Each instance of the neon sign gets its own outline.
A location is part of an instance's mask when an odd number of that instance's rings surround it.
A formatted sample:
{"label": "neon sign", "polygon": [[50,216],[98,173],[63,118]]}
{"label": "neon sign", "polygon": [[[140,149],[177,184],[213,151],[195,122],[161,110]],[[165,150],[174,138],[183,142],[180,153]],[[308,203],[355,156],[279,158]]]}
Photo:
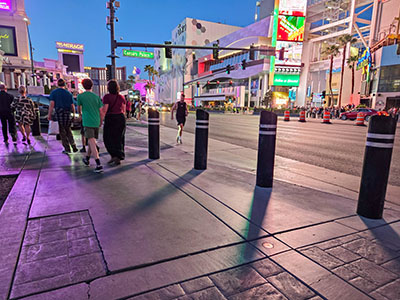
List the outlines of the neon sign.
{"label": "neon sign", "polygon": [[0,10],[11,10],[11,0],[0,0]]}
{"label": "neon sign", "polygon": [[84,45],[82,44],[70,43],[62,42],[58,42],[57,40],[56,44],[56,48],[59,49],[63,49],[78,50],[83,52],[84,50]]}
{"label": "neon sign", "polygon": [[287,16],[279,15],[278,21],[278,25],[277,40],[284,41],[303,41],[304,33],[305,21],[305,17]]}

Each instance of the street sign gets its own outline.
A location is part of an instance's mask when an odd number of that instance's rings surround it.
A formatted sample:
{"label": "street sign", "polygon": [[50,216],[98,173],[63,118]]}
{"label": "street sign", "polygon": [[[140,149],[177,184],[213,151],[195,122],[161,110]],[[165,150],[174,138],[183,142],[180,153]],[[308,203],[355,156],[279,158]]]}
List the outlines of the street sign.
{"label": "street sign", "polygon": [[133,50],[124,49],[123,52],[123,56],[132,57],[141,58],[154,59],[154,53],[152,52],[139,51]]}

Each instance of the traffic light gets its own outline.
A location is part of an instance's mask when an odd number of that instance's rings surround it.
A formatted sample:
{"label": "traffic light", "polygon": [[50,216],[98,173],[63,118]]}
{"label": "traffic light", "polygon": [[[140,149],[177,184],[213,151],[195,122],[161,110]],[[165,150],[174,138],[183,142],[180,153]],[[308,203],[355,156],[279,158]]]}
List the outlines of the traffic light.
{"label": "traffic light", "polygon": [[279,51],[279,58],[278,59],[282,61],[284,60],[285,49],[283,46]]}
{"label": "traffic light", "polygon": [[207,81],[207,85],[210,85],[210,81]]}
{"label": "traffic light", "polygon": [[71,81],[71,88],[74,89],[75,89],[75,81]]}
{"label": "traffic light", "polygon": [[324,90],[323,90],[321,95],[322,99],[325,99],[326,95],[326,91]]}
{"label": "traffic light", "polygon": [[[169,47],[165,47],[165,57],[171,59],[172,59],[172,48]],[[165,41],[164,44],[166,45],[170,45],[173,43],[169,41]]]}
{"label": "traffic light", "polygon": [[247,63],[245,59],[243,60],[242,61],[241,67],[243,71],[244,69],[245,71],[247,64]]}
{"label": "traffic light", "polygon": [[231,79],[229,82],[229,86],[233,87],[231,86],[233,86],[233,81]]}
{"label": "traffic light", "polygon": [[219,86],[220,84],[219,80],[218,82],[217,80],[216,85]]}
{"label": "traffic light", "polygon": [[219,56],[218,46],[220,46],[216,43],[214,44],[213,45],[214,49],[213,50],[213,58],[214,60],[218,60]]}
{"label": "traffic light", "polygon": [[198,89],[200,87],[200,83],[198,82],[196,84]]}
{"label": "traffic light", "polygon": [[254,60],[255,58],[255,49],[254,45],[251,45],[250,48],[249,58],[250,60]]}
{"label": "traffic light", "polygon": [[230,74],[231,69],[231,65],[227,65],[229,66],[226,66],[226,74]]}
{"label": "traffic light", "polygon": [[107,64],[106,67],[106,80],[108,81],[112,79],[111,76],[112,78],[111,73],[111,67],[113,67],[109,64]]}

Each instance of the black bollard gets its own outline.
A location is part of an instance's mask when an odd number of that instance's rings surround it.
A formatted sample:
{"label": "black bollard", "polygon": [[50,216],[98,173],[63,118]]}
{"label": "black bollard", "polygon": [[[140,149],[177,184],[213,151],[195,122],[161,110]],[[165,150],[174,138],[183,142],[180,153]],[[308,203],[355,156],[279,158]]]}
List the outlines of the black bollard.
{"label": "black bollard", "polygon": [[360,188],[357,211],[357,214],[367,218],[376,219],[382,218],[383,211],[392,153],[394,142],[396,127],[396,119],[389,116],[381,116],[375,115],[370,118],[369,123],[366,146]]}
{"label": "black bollard", "polygon": [[199,170],[205,170],[207,167],[207,162],[208,142],[209,120],[209,113],[200,109],[196,109],[196,119],[195,142],[195,148],[194,169]]}
{"label": "black bollard", "polygon": [[160,157],[160,126],[159,113],[157,110],[153,109],[148,109],[148,145],[149,159],[159,159]]}
{"label": "black bollard", "polygon": [[37,116],[33,122],[32,127],[32,136],[41,136],[41,129],[40,118],[40,114],[38,111]]}
{"label": "black bollard", "polygon": [[275,156],[276,134],[277,122],[277,114],[267,111],[262,111],[260,117],[259,140],[258,149],[257,170],[256,185],[260,187],[271,188],[273,184],[274,162]]}

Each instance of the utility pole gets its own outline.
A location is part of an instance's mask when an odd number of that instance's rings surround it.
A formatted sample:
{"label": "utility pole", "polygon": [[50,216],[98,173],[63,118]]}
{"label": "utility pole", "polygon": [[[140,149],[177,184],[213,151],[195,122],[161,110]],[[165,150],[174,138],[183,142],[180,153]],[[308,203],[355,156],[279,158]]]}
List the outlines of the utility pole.
{"label": "utility pole", "polygon": [[109,25],[110,35],[111,53],[108,57],[112,58],[111,59],[111,79],[116,79],[116,59],[117,57],[115,53],[116,46],[115,35],[115,8],[120,6],[119,1],[111,0],[107,3],[107,7],[110,11],[110,15],[107,18],[107,25]]}
{"label": "utility pole", "polygon": [[31,67],[31,72],[32,84],[34,87],[35,83],[34,76],[35,76],[34,65],[33,54],[33,50],[30,33],[29,26],[28,21],[29,23],[29,19],[25,17],[24,20],[25,21],[28,35],[29,45],[30,49]]}

